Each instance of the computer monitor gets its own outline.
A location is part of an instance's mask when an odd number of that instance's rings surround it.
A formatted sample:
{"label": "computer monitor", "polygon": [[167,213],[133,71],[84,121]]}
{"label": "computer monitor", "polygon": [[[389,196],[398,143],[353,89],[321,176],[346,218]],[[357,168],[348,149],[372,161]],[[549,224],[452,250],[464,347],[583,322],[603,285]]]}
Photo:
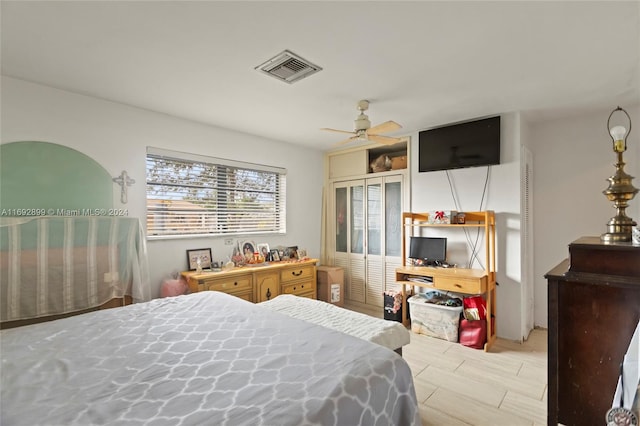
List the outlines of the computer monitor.
{"label": "computer monitor", "polygon": [[420,260],[427,265],[437,265],[446,261],[447,238],[439,237],[423,237],[414,236],[410,237],[409,258],[413,259]]}

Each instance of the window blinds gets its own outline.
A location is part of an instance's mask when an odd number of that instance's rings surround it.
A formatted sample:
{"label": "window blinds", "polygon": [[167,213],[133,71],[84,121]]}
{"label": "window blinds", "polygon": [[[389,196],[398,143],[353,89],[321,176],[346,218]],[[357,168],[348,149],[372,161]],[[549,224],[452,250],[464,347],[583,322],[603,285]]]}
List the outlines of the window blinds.
{"label": "window blinds", "polygon": [[219,235],[263,233],[286,233],[286,170],[272,167],[177,152],[148,148],[146,161],[147,231],[148,237]]}

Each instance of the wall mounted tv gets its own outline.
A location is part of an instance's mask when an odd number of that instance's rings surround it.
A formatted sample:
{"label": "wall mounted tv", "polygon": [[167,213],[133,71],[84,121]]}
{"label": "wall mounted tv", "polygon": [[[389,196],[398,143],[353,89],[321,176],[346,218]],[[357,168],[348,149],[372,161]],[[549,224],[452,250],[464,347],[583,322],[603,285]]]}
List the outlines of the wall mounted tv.
{"label": "wall mounted tv", "polygon": [[419,172],[424,172],[493,165],[500,164],[500,116],[488,118],[426,130],[419,132]]}

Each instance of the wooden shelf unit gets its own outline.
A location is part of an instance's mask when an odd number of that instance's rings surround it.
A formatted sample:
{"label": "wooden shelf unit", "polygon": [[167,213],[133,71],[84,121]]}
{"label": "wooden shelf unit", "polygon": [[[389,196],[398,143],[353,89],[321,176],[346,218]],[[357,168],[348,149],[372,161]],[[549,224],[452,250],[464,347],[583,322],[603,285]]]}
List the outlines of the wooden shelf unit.
{"label": "wooden shelf unit", "polygon": [[[491,210],[478,212],[465,212],[465,224],[438,224],[428,223],[429,213],[420,213],[404,212],[402,216],[402,252],[403,266],[396,269],[396,280],[402,287],[404,308],[403,313],[403,323],[408,326],[407,309],[407,285],[411,288],[415,286],[427,287],[445,291],[452,291],[465,294],[480,294],[485,298],[487,305],[487,341],[483,350],[487,351],[496,339],[495,321],[496,307],[496,264],[495,231],[495,213]],[[459,229],[470,228],[484,228],[485,248],[485,263],[486,270],[478,269],[413,266],[407,265],[407,238],[414,235],[415,230],[423,227]],[[432,277],[433,285],[421,284],[407,280],[412,276],[419,276]]]}

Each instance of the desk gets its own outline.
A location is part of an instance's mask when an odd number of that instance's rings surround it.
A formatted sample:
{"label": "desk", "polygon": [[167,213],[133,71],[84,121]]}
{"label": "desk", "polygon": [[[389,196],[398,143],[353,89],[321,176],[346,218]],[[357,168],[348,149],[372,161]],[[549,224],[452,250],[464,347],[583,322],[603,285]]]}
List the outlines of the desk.
{"label": "desk", "polygon": [[[495,317],[495,277],[491,274],[495,273],[477,269],[430,267],[420,266],[404,266],[396,269],[396,282],[402,286],[403,304],[403,324],[408,326],[407,309],[407,295],[406,286],[416,286],[473,295],[480,294],[484,296],[487,304],[487,341],[485,345],[486,352],[496,339],[495,324],[491,319]],[[432,277],[432,285],[417,283],[407,279],[411,276]]]}

